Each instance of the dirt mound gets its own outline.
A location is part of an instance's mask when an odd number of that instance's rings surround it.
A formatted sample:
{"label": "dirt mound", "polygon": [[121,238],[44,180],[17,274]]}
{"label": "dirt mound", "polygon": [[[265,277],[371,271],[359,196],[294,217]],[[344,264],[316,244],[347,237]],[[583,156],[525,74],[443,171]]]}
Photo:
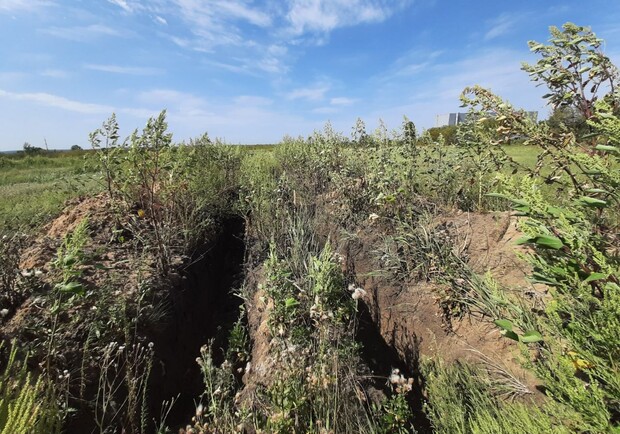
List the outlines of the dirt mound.
{"label": "dirt mound", "polygon": [[[374,230],[364,229],[359,233],[354,245],[341,245],[342,252],[348,255],[347,267],[367,293],[365,300],[367,306],[366,327],[374,327],[388,346],[395,349],[402,360],[409,360],[420,355],[426,357],[439,357],[448,361],[462,360],[479,361],[483,359],[501,366],[523,380],[531,391],[535,390],[536,381],[519,363],[520,355],[516,344],[502,336],[490,318],[482,319],[469,316],[452,322],[451,327],[447,326],[439,301],[443,286],[430,282],[410,282],[397,284],[377,274],[377,264],[372,259],[372,252],[376,247],[377,235]],[[514,241],[520,236],[514,219],[509,213],[481,214],[470,213],[436,219],[436,225],[447,224],[456,242],[456,248],[475,272],[481,274],[491,272],[502,286],[511,290],[522,291],[533,286],[526,281],[527,267],[515,254]]]}
{"label": "dirt mound", "polygon": [[[23,302],[0,325],[0,338],[6,340],[16,339],[31,353],[30,364],[55,373],[70,372],[72,379],[70,391],[71,404],[78,412],[67,421],[66,432],[91,432],[94,428],[94,411],[92,406],[99,382],[101,358],[110,344],[116,343],[131,355],[129,348],[153,348],[152,368],[149,377],[149,421],[160,414],[163,401],[175,398],[175,407],[168,415],[168,423],[179,426],[190,420],[195,411],[194,403],[202,391],[202,375],[196,362],[201,346],[213,339],[217,348],[224,348],[229,328],[238,317],[240,300],[230,290],[239,283],[244,258],[243,219],[238,217],[222,218],[214,232],[190,259],[173,252],[173,263],[178,265],[165,276],[158,272],[153,253],[142,245],[139,230],[147,229],[148,222],[131,213],[120,217],[105,194],[71,200],[60,215],[46,226],[23,253],[20,267],[30,273],[37,272],[37,284]],[[87,220],[88,240],[80,250],[78,261],[70,271],[72,280],[85,289],[80,295],[60,294],[56,287],[68,269],[56,264],[63,239]],[[127,399],[123,376],[114,379],[116,397],[110,397],[120,406]]]}

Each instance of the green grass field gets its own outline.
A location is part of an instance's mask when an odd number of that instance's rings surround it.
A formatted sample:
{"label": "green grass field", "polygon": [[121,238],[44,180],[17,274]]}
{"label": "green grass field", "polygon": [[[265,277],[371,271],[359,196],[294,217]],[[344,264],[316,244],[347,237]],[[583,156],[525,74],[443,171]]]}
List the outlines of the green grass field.
{"label": "green grass field", "polygon": [[[29,156],[17,155],[0,156],[0,229],[34,228],[46,222],[61,210],[64,203],[71,198],[99,191],[102,186],[97,179],[97,166],[89,152],[60,152],[46,155]],[[512,145],[505,148],[507,153],[519,163],[533,168],[540,150],[530,146]],[[254,145],[240,147],[245,151],[256,153],[268,152],[274,150],[274,145]]]}
{"label": "green grass field", "polygon": [[0,156],[0,230],[34,228],[45,223],[62,209],[63,204],[66,200],[80,195],[93,193],[99,190],[100,186],[97,180],[96,165],[90,160],[91,156],[85,153],[71,153],[67,152],[49,155],[30,156],[24,157],[20,155]]}

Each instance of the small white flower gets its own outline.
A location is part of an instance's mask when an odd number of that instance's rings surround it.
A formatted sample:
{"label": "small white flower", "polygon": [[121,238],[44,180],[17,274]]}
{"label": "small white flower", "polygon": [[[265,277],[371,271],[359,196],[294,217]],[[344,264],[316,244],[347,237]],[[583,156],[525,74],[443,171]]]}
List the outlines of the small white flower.
{"label": "small white flower", "polygon": [[26,269],[25,269],[21,271],[21,275],[24,277],[30,277],[34,274],[32,272]]}
{"label": "small white flower", "polygon": [[36,277],[40,277],[43,273],[43,271],[39,270],[35,270],[34,272],[34,276]]}
{"label": "small white flower", "polygon": [[366,296],[366,291],[360,287],[356,287],[353,292],[352,297],[354,300],[357,300]]}
{"label": "small white flower", "polygon": [[203,413],[203,409],[204,409],[202,404],[199,404],[197,408],[196,409],[196,417],[200,418],[201,417]]}
{"label": "small white flower", "polygon": [[5,309],[0,310],[0,317],[5,317],[9,314],[9,310],[5,308]]}

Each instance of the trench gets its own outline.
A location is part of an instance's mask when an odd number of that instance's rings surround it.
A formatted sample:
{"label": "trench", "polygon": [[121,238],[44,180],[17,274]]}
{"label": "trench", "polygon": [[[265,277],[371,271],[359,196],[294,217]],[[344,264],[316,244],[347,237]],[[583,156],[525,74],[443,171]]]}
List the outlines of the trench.
{"label": "trench", "polygon": [[160,417],[163,401],[175,400],[166,420],[166,425],[174,430],[189,423],[195,412],[197,401],[204,389],[202,374],[196,361],[202,346],[212,341],[215,361],[220,363],[224,354],[230,329],[238,318],[242,301],[233,291],[242,282],[245,252],[244,231],[244,219],[236,216],[225,219],[215,237],[197,253],[183,273],[181,283],[171,290],[169,319],[162,331],[153,337],[155,344],[155,360],[150,378],[149,391],[150,416],[156,419]]}
{"label": "trench", "polygon": [[424,380],[419,370],[419,360],[418,341],[414,336],[410,346],[401,354],[393,345],[386,341],[368,307],[365,303],[360,303],[358,310],[358,325],[355,338],[357,342],[361,343],[361,357],[373,374],[376,375],[373,386],[389,396],[390,391],[385,378],[390,375],[392,369],[396,368],[407,378],[414,378],[412,391],[407,396],[409,406],[413,415],[411,422],[417,433],[422,434],[433,433],[431,423],[423,409],[424,401],[423,391],[424,387]]}

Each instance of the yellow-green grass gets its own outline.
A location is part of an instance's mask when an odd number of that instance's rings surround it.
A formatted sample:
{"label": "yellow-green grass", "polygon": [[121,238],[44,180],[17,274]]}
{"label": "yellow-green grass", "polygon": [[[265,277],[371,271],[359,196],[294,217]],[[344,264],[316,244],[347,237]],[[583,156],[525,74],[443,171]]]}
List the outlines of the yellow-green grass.
{"label": "yellow-green grass", "polygon": [[56,155],[44,155],[32,157],[4,156],[0,157],[0,230],[26,229],[36,227],[47,221],[60,211],[65,201],[76,196],[92,193],[100,189],[99,183],[96,178],[96,166],[82,155],[75,154],[62,156]]}

